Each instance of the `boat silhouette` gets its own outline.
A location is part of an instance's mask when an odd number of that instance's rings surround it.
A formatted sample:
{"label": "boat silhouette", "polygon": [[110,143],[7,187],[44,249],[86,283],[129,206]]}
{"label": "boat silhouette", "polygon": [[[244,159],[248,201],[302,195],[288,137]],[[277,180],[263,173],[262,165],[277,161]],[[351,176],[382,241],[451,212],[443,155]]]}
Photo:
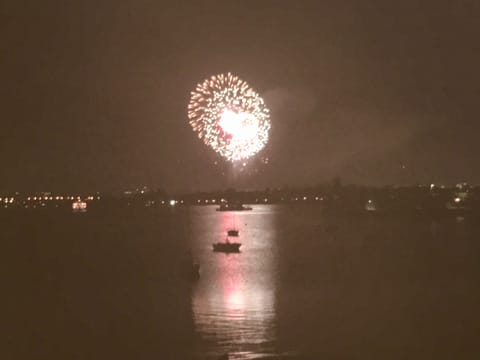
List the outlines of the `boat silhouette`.
{"label": "boat silhouette", "polygon": [[228,237],[225,242],[218,242],[213,244],[213,250],[214,252],[233,253],[239,253],[240,249],[241,243],[231,242],[229,242]]}

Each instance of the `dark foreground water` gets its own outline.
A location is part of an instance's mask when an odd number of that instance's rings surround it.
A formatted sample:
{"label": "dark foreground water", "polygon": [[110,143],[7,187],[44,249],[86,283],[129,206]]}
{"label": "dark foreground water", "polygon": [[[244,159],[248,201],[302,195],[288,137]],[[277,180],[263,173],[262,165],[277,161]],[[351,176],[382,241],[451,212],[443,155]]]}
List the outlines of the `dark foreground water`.
{"label": "dark foreground water", "polygon": [[[6,213],[0,214],[1,266],[0,359],[214,359],[226,354],[231,358],[394,359],[474,359],[480,354],[480,226],[477,219],[450,218],[436,221],[414,217],[367,216],[345,218],[325,217],[319,207],[307,205],[291,206],[255,206],[253,211],[240,213],[216,212],[213,207],[179,207],[148,211],[118,210],[72,214],[58,212]],[[222,239],[234,223],[240,230],[241,254],[226,255],[211,252],[211,243]],[[196,282],[188,282],[178,276],[178,262],[188,248],[201,266],[201,278]]]}

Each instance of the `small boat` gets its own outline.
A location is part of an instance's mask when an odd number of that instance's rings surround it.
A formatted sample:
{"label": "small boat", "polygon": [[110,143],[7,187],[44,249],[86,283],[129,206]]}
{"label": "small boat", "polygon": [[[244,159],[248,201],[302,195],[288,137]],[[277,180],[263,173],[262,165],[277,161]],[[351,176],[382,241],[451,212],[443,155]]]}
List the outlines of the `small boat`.
{"label": "small boat", "polygon": [[85,212],[87,211],[87,204],[85,201],[81,201],[79,198],[78,200],[72,203],[72,210],[74,213]]}
{"label": "small boat", "polygon": [[250,207],[244,206],[243,204],[239,203],[222,203],[219,208],[216,209],[216,211],[245,211],[252,210],[252,208]]}
{"label": "small boat", "polygon": [[238,237],[239,235],[239,230],[235,229],[231,229],[227,231],[227,235],[233,237]]}
{"label": "small boat", "polygon": [[229,242],[227,238],[225,242],[218,242],[213,244],[213,251],[216,252],[232,253],[236,253],[240,252],[240,249],[241,243]]}
{"label": "small boat", "polygon": [[365,205],[364,207],[366,211],[371,212],[377,211],[377,209],[376,205],[372,200],[368,200]]}
{"label": "small boat", "polygon": [[470,209],[466,206],[466,201],[460,197],[456,197],[452,200],[447,202],[446,204],[446,208],[449,210],[466,210]]}
{"label": "small boat", "polygon": [[239,231],[235,224],[235,216],[233,216],[233,223],[231,228],[227,230],[227,238],[230,237],[238,237],[239,235]]}

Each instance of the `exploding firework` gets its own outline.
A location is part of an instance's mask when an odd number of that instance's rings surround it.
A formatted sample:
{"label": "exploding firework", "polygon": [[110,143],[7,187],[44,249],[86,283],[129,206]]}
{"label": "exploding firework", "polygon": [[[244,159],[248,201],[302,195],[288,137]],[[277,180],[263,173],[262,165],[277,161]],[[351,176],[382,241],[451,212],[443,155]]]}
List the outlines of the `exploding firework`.
{"label": "exploding firework", "polygon": [[197,132],[200,139],[222,156],[231,161],[244,160],[259,152],[267,143],[270,126],[269,111],[261,97],[244,81],[229,73],[214,76],[197,85],[196,89],[192,92],[188,108],[188,116],[193,130]]}

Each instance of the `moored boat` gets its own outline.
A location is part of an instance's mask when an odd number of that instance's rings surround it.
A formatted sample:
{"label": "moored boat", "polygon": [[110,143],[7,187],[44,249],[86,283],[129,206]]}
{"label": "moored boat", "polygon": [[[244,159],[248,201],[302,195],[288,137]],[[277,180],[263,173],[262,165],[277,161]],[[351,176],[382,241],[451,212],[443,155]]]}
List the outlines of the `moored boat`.
{"label": "moored boat", "polygon": [[238,237],[239,235],[239,230],[235,229],[231,229],[227,231],[227,235],[233,237]]}
{"label": "moored boat", "polygon": [[228,241],[228,239],[224,242],[218,242],[213,244],[213,251],[216,252],[232,253],[236,253],[240,252],[240,249],[241,243],[231,242]]}
{"label": "moored boat", "polygon": [[252,208],[244,205],[240,203],[222,203],[219,208],[216,209],[216,211],[245,211],[252,210]]}

